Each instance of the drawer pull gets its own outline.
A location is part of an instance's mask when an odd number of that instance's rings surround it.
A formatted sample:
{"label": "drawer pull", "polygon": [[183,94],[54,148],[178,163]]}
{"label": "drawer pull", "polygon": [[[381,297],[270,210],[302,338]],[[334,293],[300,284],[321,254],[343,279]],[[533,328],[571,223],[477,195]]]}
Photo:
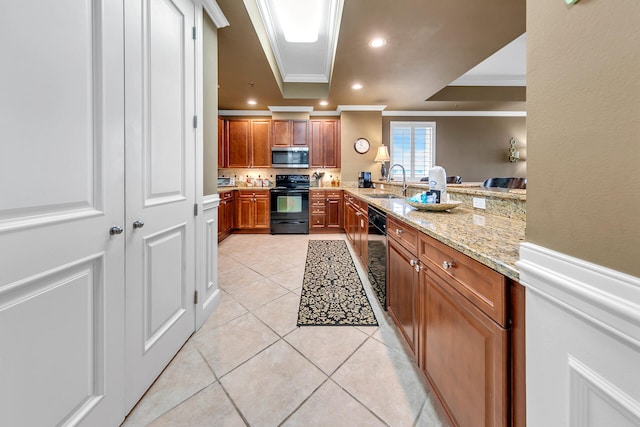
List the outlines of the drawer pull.
{"label": "drawer pull", "polygon": [[442,263],[442,268],[446,270],[450,269],[451,268],[455,267],[455,263],[454,262],[444,261]]}
{"label": "drawer pull", "polygon": [[399,235],[405,230],[400,229],[396,229],[395,231],[397,235]]}
{"label": "drawer pull", "polygon": [[417,261],[412,259],[410,260],[410,264],[411,266],[415,266],[417,265]]}

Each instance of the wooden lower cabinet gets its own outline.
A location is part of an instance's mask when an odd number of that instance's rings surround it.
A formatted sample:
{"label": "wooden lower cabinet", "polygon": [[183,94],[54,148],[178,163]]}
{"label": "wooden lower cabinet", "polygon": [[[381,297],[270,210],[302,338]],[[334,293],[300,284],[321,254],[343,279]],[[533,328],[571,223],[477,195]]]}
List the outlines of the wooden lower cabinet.
{"label": "wooden lower cabinet", "polygon": [[344,226],[347,237],[359,258],[363,266],[367,266],[367,247],[368,225],[368,204],[365,202],[351,195],[345,195],[343,204],[344,214]]}
{"label": "wooden lower cabinet", "polygon": [[235,213],[235,200],[233,190],[219,194],[221,199],[218,210],[218,242],[220,242],[230,235],[234,227]]}
{"label": "wooden lower cabinet", "polygon": [[343,228],[342,201],[342,190],[310,190],[310,231],[315,232],[334,232],[339,231]]}
{"label": "wooden lower cabinet", "polygon": [[457,426],[508,426],[508,384],[507,331],[501,327],[438,276],[428,269],[421,276],[421,285],[425,290],[425,297],[423,301],[422,317],[424,336],[420,352],[423,356],[423,370],[443,403],[448,414]]}
{"label": "wooden lower cabinet", "polygon": [[392,217],[387,216],[388,255],[387,260],[387,295],[388,311],[412,351],[421,370],[429,382],[453,426],[525,426],[525,341],[524,288],[483,265]]}
{"label": "wooden lower cabinet", "polygon": [[235,228],[242,231],[254,231],[256,230],[269,231],[270,227],[270,195],[268,190],[239,190],[236,204]]}
{"label": "wooden lower cabinet", "polygon": [[404,247],[397,240],[388,237],[387,272],[387,276],[392,282],[392,286],[387,286],[387,308],[389,313],[398,327],[412,351],[416,354],[418,339],[418,321],[419,299],[416,294],[418,289],[418,273],[415,268],[415,264],[417,257]]}

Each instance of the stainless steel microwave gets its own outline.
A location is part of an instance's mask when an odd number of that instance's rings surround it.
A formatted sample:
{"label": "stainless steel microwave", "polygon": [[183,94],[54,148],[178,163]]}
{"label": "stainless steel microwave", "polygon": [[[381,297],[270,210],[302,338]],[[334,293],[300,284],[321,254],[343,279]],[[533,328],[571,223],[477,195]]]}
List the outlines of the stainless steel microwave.
{"label": "stainless steel microwave", "polygon": [[273,168],[309,168],[309,147],[272,147],[272,155],[271,164]]}

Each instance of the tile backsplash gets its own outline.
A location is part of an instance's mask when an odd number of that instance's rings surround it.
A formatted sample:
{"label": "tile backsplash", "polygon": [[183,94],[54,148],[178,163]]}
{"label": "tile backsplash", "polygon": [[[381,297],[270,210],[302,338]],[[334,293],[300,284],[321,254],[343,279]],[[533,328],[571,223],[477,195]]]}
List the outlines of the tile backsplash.
{"label": "tile backsplash", "polygon": [[[283,174],[303,174],[312,176],[314,172],[324,172],[321,185],[324,187],[329,187],[333,177],[340,178],[341,169],[337,168],[307,168],[303,169],[287,168],[278,169],[274,168],[222,168],[218,170],[218,177],[234,177],[236,180],[236,185],[241,186],[245,185],[247,177],[264,179],[265,178],[269,179],[273,185],[276,175]],[[316,187],[316,181],[312,179],[311,185]]]}

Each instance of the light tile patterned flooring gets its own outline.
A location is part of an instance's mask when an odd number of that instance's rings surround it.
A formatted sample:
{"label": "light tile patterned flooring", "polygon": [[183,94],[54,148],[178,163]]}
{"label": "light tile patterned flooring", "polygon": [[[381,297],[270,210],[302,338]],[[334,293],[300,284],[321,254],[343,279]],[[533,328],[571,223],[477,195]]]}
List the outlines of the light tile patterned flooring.
{"label": "light tile patterned flooring", "polygon": [[123,427],[144,426],[331,426],[447,426],[437,413],[417,367],[407,354],[391,320],[381,308],[360,265],[356,265],[380,327],[296,327],[297,312],[309,239],[345,239],[344,234],[324,235],[232,235],[219,245],[218,282],[221,293],[220,304],[201,329],[191,337],[125,420]]}

